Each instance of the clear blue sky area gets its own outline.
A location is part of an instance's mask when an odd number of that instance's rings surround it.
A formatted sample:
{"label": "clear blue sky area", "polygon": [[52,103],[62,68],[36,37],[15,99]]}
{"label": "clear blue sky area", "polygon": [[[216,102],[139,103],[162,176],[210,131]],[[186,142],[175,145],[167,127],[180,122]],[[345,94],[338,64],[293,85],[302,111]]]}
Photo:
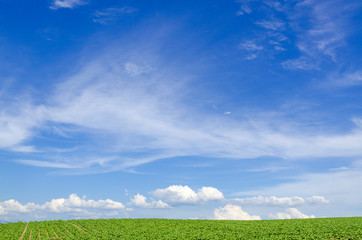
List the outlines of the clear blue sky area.
{"label": "clear blue sky area", "polygon": [[0,0],[0,222],[52,219],[145,217],[254,220],[261,219],[362,216],[362,23],[362,3],[358,0],[302,0],[172,1],[52,0],[42,1]]}

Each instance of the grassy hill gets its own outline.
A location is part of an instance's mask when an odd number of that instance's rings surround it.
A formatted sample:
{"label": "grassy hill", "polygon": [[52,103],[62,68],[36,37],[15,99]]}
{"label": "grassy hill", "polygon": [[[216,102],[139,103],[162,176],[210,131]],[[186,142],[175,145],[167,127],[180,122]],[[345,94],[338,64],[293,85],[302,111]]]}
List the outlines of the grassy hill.
{"label": "grassy hill", "polygon": [[362,217],[354,218],[335,218],[278,220],[246,221],[216,220],[181,220],[159,219],[113,219],[54,221],[31,222],[27,223],[22,222],[14,223],[0,224],[0,238],[5,240],[18,239],[84,239],[362,239]]}

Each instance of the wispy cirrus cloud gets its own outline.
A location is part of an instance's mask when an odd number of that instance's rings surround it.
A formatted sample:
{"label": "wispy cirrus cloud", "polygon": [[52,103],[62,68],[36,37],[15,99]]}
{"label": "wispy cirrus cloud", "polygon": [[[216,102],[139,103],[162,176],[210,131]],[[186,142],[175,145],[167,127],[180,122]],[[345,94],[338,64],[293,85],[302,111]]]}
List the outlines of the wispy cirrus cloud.
{"label": "wispy cirrus cloud", "polygon": [[[161,78],[159,72],[157,78],[152,78],[152,72],[142,75],[129,75],[123,64],[110,70],[106,60],[102,60],[85,67],[77,74],[58,86],[48,106],[34,106],[28,109],[39,109],[30,113],[29,121],[24,121],[26,112],[21,110],[21,114],[2,118],[2,147],[10,149],[34,138],[36,129],[48,129],[49,125],[67,124],[77,131],[65,129],[70,138],[74,138],[80,133],[88,137],[92,141],[79,143],[87,148],[98,148],[102,151],[95,156],[88,152],[83,152],[84,148],[77,149],[69,154],[76,154],[71,157],[58,151],[59,159],[52,161],[46,158],[43,163],[33,159],[22,159],[21,163],[37,166],[59,167],[64,166],[70,169],[74,166],[81,168],[96,167],[107,171],[124,169],[160,159],[191,155],[240,158],[257,157],[268,155],[285,158],[294,158],[340,156],[349,157],[362,155],[359,143],[362,139],[361,127],[357,124],[353,130],[344,134],[312,135],[304,133],[295,134],[294,130],[290,133],[273,129],[266,123],[241,122],[230,119],[222,119],[220,126],[215,120],[219,117],[194,113],[194,118],[187,117],[190,113],[187,109],[178,99],[182,98],[182,92],[178,86],[170,88],[170,78]],[[105,137],[111,140],[104,142],[96,141]],[[144,76],[149,80],[143,83]],[[73,161],[64,160],[70,157]]]}
{"label": "wispy cirrus cloud", "polygon": [[[301,58],[291,59],[283,63],[283,66],[288,69],[298,69],[305,70],[318,69],[319,66],[326,58],[336,62],[338,61],[337,50],[346,44],[346,39],[350,34],[353,27],[351,17],[355,11],[361,7],[361,3],[358,1],[351,1],[347,3],[339,0],[323,1],[306,0],[298,3],[293,7],[285,11],[294,30],[297,38],[296,43],[297,48],[300,50]],[[307,27],[305,23],[309,23]]]}
{"label": "wispy cirrus cloud", "polygon": [[94,13],[93,23],[94,22],[102,24],[107,24],[113,22],[117,20],[121,17],[125,15],[129,15],[136,12],[138,10],[137,9],[130,7],[114,7],[110,8],[107,8],[103,10],[99,10]]}
{"label": "wispy cirrus cloud", "polygon": [[142,66],[135,64],[131,62],[128,62],[124,64],[124,68],[127,73],[132,76],[136,76],[138,75],[147,73],[151,71],[151,68],[148,66]]}
{"label": "wispy cirrus cloud", "polygon": [[50,8],[51,9],[55,10],[61,8],[69,8],[71,9],[81,5],[84,5],[89,4],[86,1],[82,0],[54,0]]}
{"label": "wispy cirrus cloud", "polygon": [[290,206],[307,205],[322,204],[326,204],[330,202],[322,196],[313,196],[308,198],[304,198],[296,196],[292,197],[281,197],[269,196],[271,197],[257,196],[259,197],[255,197],[240,199],[234,199],[230,200],[234,203],[237,203],[245,205],[254,205],[275,206]]}
{"label": "wispy cirrus cloud", "polygon": [[[6,102],[0,115],[0,147],[9,151],[22,150],[33,150],[34,154],[30,157],[21,156],[19,162],[27,165],[65,170],[69,173],[78,174],[124,170],[162,159],[170,159],[181,156],[200,156],[212,158],[224,158],[243,159],[270,156],[291,160],[307,158],[342,157],[348,158],[362,156],[362,151],[359,144],[362,140],[361,125],[357,124],[359,117],[353,119],[354,127],[342,133],[326,132],[317,132],[312,128],[308,131],[301,131],[294,127],[292,122],[281,119],[251,117],[247,119],[209,113],[190,107],[189,102],[192,85],[192,72],[180,71],[173,66],[157,59],[154,52],[118,42],[111,49],[84,62],[74,74],[61,77],[61,81],[50,90],[44,102],[36,104],[20,95],[15,97],[18,101]],[[35,144],[41,135],[56,136],[58,140],[53,142],[45,141]],[[262,47],[255,42],[246,42],[242,47],[257,51]],[[74,150],[62,152],[61,148]],[[283,129],[275,127],[282,125]],[[64,142],[70,143],[64,147]]]}
{"label": "wispy cirrus cloud", "polygon": [[259,44],[257,40],[247,40],[239,44],[239,49],[243,50],[248,53],[247,57],[246,58],[247,60],[251,60],[257,58],[263,50],[264,48],[263,46]]}
{"label": "wispy cirrus cloud", "polygon": [[[44,108],[41,106],[35,106],[30,103],[25,99],[21,100],[17,99],[13,99],[12,105],[11,107],[7,104],[4,101],[0,103],[2,110],[0,113],[0,148],[8,149],[13,151],[24,152],[34,152],[36,151],[33,146],[27,146],[21,143],[29,139],[33,136],[33,130],[41,125],[43,120],[45,116]],[[14,106],[16,110],[12,109]]]}
{"label": "wispy cirrus cloud", "polygon": [[259,45],[254,41],[249,40],[239,44],[239,48],[244,49],[248,51],[258,51],[263,49],[263,46],[261,45]]}
{"label": "wispy cirrus cloud", "polygon": [[266,59],[274,58],[274,56],[281,52],[287,51],[285,44],[289,41],[282,33],[278,32],[269,32],[262,36],[254,39],[250,39],[242,41],[238,46],[239,50],[240,50],[246,54],[246,60],[252,60],[258,58],[268,58]]}
{"label": "wispy cirrus cloud", "polygon": [[284,6],[283,6],[282,2],[277,0],[268,0],[264,1],[265,4],[274,9],[278,11],[284,11],[282,10],[286,7]]}
{"label": "wispy cirrus cloud", "polygon": [[275,31],[279,30],[279,31],[284,29],[285,25],[284,21],[273,19],[270,20],[264,20],[255,22],[255,24],[256,24],[266,29],[274,30]]}
{"label": "wispy cirrus cloud", "polygon": [[240,6],[240,10],[238,12],[237,10],[237,15],[239,15],[250,14],[252,11],[250,7],[246,4],[244,4]]}
{"label": "wispy cirrus cloud", "polygon": [[[290,58],[281,62],[283,67],[290,70],[302,70],[306,71],[313,70],[319,70],[322,63],[331,61],[336,63],[338,60],[338,50],[342,47],[346,45],[346,41],[353,31],[354,26],[352,20],[354,13],[362,7],[359,1],[351,1],[347,2],[339,0],[324,1],[305,0],[296,2],[268,1],[241,1],[241,6],[240,15],[250,13],[254,10],[263,11],[262,17],[254,16],[254,23],[266,30],[256,34],[255,38],[259,39],[259,44],[264,45],[264,49],[257,54],[250,54],[254,58],[266,55],[262,53],[269,53],[272,57],[280,51],[292,50],[297,47],[301,56],[294,58]],[[284,31],[288,29],[288,36],[287,41],[280,41],[272,36],[276,34],[285,36]],[[272,55],[272,46],[268,46],[270,42],[277,43],[274,48],[275,52]],[[244,8],[249,10],[247,12],[242,10]],[[293,41],[289,40],[290,36],[292,36]]]}
{"label": "wispy cirrus cloud", "polygon": [[[252,4],[260,12],[262,8],[266,13],[260,15],[256,15],[252,18],[255,25],[260,27],[258,30],[248,35],[254,37],[242,41],[239,45],[239,49],[250,53],[245,59],[250,60],[261,57],[270,59],[279,53],[287,50],[286,45],[289,44],[289,40],[286,36],[284,32],[289,29],[289,24],[287,20],[283,18],[273,16],[274,12],[282,10],[281,3],[272,1],[255,1],[242,1],[242,7],[246,5],[249,9]],[[249,43],[257,43],[258,49],[252,49],[246,45]],[[253,12],[251,8],[249,13]]]}
{"label": "wispy cirrus cloud", "polygon": [[32,160],[26,159],[28,160],[15,160],[18,162],[26,165],[38,167],[53,168],[59,168],[63,169],[72,168],[78,168],[83,166],[77,166],[73,164],[61,163],[45,161]]}
{"label": "wispy cirrus cloud", "polygon": [[358,86],[362,85],[362,70],[359,70],[355,71],[347,71],[338,74],[334,73],[329,76],[326,81],[321,84],[322,87],[335,88],[346,88],[351,87]]}
{"label": "wispy cirrus cloud", "polygon": [[281,63],[282,65],[285,69],[294,70],[319,70],[319,61],[308,57],[302,56],[304,57],[302,57],[295,59],[290,59],[285,61]]}

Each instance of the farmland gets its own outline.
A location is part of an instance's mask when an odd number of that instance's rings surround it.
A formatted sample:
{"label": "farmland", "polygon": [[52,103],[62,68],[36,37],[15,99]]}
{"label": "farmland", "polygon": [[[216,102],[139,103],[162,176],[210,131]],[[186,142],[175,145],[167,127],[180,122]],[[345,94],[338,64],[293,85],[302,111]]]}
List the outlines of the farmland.
{"label": "farmland", "polygon": [[31,222],[27,223],[21,222],[14,223],[0,224],[0,240],[23,239],[119,239],[362,239],[362,217],[358,218],[335,218],[313,219],[273,220],[254,221],[202,220],[179,220],[157,219],[116,219],[53,221]]}

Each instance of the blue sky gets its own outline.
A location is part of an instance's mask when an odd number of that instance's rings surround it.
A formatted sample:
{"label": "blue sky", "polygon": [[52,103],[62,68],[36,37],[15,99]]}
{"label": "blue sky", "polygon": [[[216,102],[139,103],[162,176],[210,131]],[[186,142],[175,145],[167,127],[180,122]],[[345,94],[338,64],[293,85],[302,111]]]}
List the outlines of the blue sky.
{"label": "blue sky", "polygon": [[362,216],[362,194],[362,47],[362,3],[357,0],[344,1],[336,0],[317,1],[311,0],[280,1],[276,0],[200,1],[134,1],[56,0],[40,1],[0,0],[0,217],[1,221],[114,217],[148,217],[218,219],[261,219]]}

